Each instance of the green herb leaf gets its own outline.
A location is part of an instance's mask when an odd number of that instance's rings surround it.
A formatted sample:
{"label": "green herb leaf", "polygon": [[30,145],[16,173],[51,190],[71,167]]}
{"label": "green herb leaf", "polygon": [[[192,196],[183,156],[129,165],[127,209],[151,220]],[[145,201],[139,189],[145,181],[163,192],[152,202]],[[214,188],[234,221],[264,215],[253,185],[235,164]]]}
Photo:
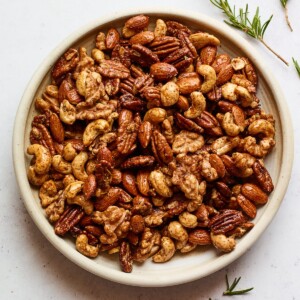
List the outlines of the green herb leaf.
{"label": "green herb leaf", "polygon": [[[248,4],[246,4],[245,8],[239,8],[237,14],[235,4],[232,8],[227,0],[210,0],[211,3],[218,8],[227,16],[228,20],[224,20],[225,23],[231,26],[243,31],[248,35],[258,40],[269,50],[287,65],[289,63],[278,54],[269,46],[268,46],[264,40],[264,35],[271,21],[273,16],[271,15],[267,21],[263,22],[261,21],[261,17],[259,13],[259,7],[257,7],[255,14],[251,20],[249,17],[249,11]],[[279,0],[286,2],[288,0]]]}
{"label": "green herb leaf", "polygon": [[295,68],[300,78],[300,66],[296,59],[292,58]]}
{"label": "green herb leaf", "polygon": [[234,290],[238,284],[241,278],[242,277],[237,278],[236,277],[231,285],[230,286],[227,274],[226,275],[226,282],[227,290],[223,292],[223,295],[227,295],[229,296],[236,295],[240,295],[248,293],[250,291],[254,289],[252,288],[254,287],[241,290],[237,290],[237,291]]}

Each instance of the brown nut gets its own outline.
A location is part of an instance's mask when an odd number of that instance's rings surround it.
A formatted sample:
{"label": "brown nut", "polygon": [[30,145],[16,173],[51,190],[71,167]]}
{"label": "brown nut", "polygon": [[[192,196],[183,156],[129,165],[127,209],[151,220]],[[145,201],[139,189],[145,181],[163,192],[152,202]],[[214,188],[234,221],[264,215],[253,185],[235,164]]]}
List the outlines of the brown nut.
{"label": "brown nut", "polygon": [[256,204],[265,204],[268,200],[268,195],[261,190],[257,185],[249,183],[246,183],[242,185],[241,189],[241,193],[247,198]]}
{"label": "brown nut", "polygon": [[150,75],[154,77],[154,79],[155,79],[159,81],[167,81],[171,79],[178,74],[178,72],[176,68],[172,65],[167,63],[161,62],[159,62],[152,65],[151,64],[150,71]]}

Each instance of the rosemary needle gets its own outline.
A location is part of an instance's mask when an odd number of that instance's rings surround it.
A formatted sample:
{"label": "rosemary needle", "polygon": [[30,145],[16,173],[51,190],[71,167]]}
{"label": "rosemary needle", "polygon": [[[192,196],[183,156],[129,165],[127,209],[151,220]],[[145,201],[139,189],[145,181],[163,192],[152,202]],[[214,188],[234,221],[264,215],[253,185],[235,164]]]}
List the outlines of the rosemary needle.
{"label": "rosemary needle", "polygon": [[245,294],[254,289],[252,288],[254,287],[241,290],[234,290],[237,285],[239,282],[241,278],[242,277],[237,278],[236,277],[231,285],[229,283],[227,273],[226,275],[226,280],[227,290],[223,292],[223,295],[227,295],[229,296],[236,295],[240,295]]}
{"label": "rosemary needle", "polygon": [[[231,7],[227,0],[209,0],[212,4],[222,10],[224,14],[228,17],[228,20],[223,21],[227,24],[245,32],[248,35],[260,41],[264,46],[281,60],[287,65],[289,65],[287,61],[277,53],[265,42],[264,37],[265,32],[272,19],[272,15],[266,22],[262,24],[261,19],[259,12],[259,8],[257,7],[255,14],[252,20],[249,19],[249,14],[248,3],[245,8],[246,9],[240,8],[238,9],[238,13],[235,6]],[[286,0],[280,0],[283,1],[288,1]]]}
{"label": "rosemary needle", "polygon": [[288,0],[280,0],[281,3],[284,8],[285,12],[285,17],[287,24],[289,27],[292,32],[293,30],[293,29],[289,20],[288,14],[288,10],[287,5]]}
{"label": "rosemary needle", "polygon": [[295,68],[299,76],[300,76],[300,66],[297,60],[293,58],[292,58]]}

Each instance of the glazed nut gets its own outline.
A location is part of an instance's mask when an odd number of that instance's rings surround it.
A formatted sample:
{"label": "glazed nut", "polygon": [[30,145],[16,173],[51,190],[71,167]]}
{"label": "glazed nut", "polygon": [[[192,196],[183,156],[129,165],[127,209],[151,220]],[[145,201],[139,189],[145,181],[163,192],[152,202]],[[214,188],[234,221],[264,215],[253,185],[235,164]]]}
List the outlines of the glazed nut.
{"label": "glazed nut", "polygon": [[131,217],[130,223],[132,232],[136,233],[136,234],[140,233],[144,231],[145,225],[144,218],[140,215],[135,215]]}
{"label": "glazed nut", "polygon": [[[196,72],[186,72],[188,73],[183,73],[179,75],[177,80],[176,83],[179,88],[179,92],[182,94],[190,94],[195,91],[200,90],[201,84],[201,82],[199,76]],[[187,109],[182,109],[185,110]]]}
{"label": "glazed nut", "polygon": [[171,237],[180,242],[181,242],[182,246],[184,246],[188,240],[188,234],[185,228],[177,221],[173,221],[169,223],[168,228],[168,233],[169,233]]}
{"label": "glazed nut", "polygon": [[176,68],[172,65],[167,63],[161,62],[159,62],[152,65],[151,64],[150,71],[150,75],[154,77],[154,79],[155,79],[159,81],[167,81],[171,79],[178,74],[178,72]]}
{"label": "glazed nut", "polygon": [[161,108],[152,108],[147,111],[144,117],[144,121],[148,121],[151,123],[155,124],[163,122],[166,118],[167,117],[167,113],[165,109]]}
{"label": "glazed nut", "polygon": [[34,173],[41,175],[47,174],[49,170],[51,165],[51,155],[48,149],[45,147],[41,145],[37,144],[33,144],[33,145],[28,146],[27,151],[28,154],[36,156],[35,157],[35,163],[32,167],[32,170],[34,170]]}
{"label": "glazed nut", "polygon": [[85,170],[85,165],[88,160],[88,156],[87,152],[83,151],[82,151],[74,158],[71,164],[73,175],[79,180],[83,181],[87,179],[88,175]]}
{"label": "glazed nut", "polygon": [[157,37],[165,36],[167,32],[167,26],[165,22],[161,19],[157,19],[156,21],[156,25],[154,31],[154,36]]}
{"label": "glazed nut", "polygon": [[106,120],[100,119],[94,121],[89,123],[86,128],[83,134],[83,142],[85,146],[89,146],[95,139],[98,135],[106,133],[110,128],[110,127],[109,123]]}
{"label": "glazed nut", "polygon": [[189,231],[189,236],[188,241],[193,244],[196,245],[202,245],[200,246],[210,245],[211,243],[211,237],[208,231],[203,229],[195,229],[190,232]]}
{"label": "glazed nut", "polygon": [[58,172],[65,175],[73,173],[72,172],[72,170],[71,163],[65,161],[61,155],[56,155],[52,157],[52,167]]}
{"label": "glazed nut", "polygon": [[188,212],[184,212],[179,215],[179,221],[184,227],[189,228],[194,228],[198,225],[197,218],[195,215]]}
{"label": "glazed nut", "polygon": [[212,90],[216,83],[216,79],[217,79],[215,70],[211,66],[203,64],[200,64],[199,66],[198,64],[196,69],[198,74],[199,74],[204,77],[204,81],[201,86],[201,92],[203,93],[207,93]]}
{"label": "glazed nut", "polygon": [[197,50],[198,50],[208,45],[217,46],[221,45],[220,44],[220,40],[214,36],[210,34],[203,32],[200,32],[192,34],[189,37],[190,40]]}
{"label": "glazed nut", "polygon": [[87,235],[83,234],[81,234],[77,236],[76,241],[76,249],[82,254],[88,257],[94,258],[98,256],[99,252],[99,248],[100,247],[96,246],[89,245]]}
{"label": "glazed nut", "polygon": [[238,57],[237,58],[233,58],[231,61],[231,64],[234,70],[237,71],[244,69],[246,64],[244,60],[242,58]]}
{"label": "glazed nut", "polygon": [[268,200],[268,195],[260,189],[257,185],[250,183],[246,183],[242,185],[241,189],[241,193],[247,198],[256,204],[260,205],[261,204],[265,204]]}
{"label": "glazed nut", "polygon": [[176,250],[175,245],[171,238],[167,237],[162,237],[161,242],[161,248],[152,258],[153,261],[157,263],[162,263],[167,261],[171,259],[174,255]]}
{"label": "glazed nut", "polygon": [[206,101],[205,98],[201,92],[199,92],[195,91],[190,94],[192,105],[188,110],[184,112],[184,116],[190,119],[193,119],[200,116],[205,109],[206,105]]}
{"label": "glazed nut", "polygon": [[236,244],[236,242],[234,238],[232,237],[228,237],[223,234],[214,234],[212,231],[211,233],[211,240],[215,248],[225,253],[230,252],[235,248]]}
{"label": "glazed nut", "polygon": [[179,88],[176,83],[175,83],[171,81],[162,86],[161,91],[161,102],[163,106],[170,106],[174,105],[178,101],[179,95]]}
{"label": "glazed nut", "polygon": [[172,196],[173,194],[173,192],[169,184],[168,183],[166,176],[160,171],[158,170],[154,170],[156,171],[152,171],[149,176],[149,180],[151,184],[157,193],[162,196],[168,198]]}

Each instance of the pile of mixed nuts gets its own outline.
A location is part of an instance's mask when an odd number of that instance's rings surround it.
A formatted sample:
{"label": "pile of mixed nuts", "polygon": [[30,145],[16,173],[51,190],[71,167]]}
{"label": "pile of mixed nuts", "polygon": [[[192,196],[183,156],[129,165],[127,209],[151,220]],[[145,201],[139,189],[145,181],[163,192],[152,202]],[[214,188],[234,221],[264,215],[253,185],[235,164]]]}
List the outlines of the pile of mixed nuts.
{"label": "pile of mixed nuts", "polygon": [[148,30],[149,16],[139,15],[127,20],[120,34],[114,27],[97,35],[94,48],[89,56],[85,48],[67,50],[52,68],[52,82],[35,102],[35,107],[40,113],[33,118],[27,154],[34,155],[28,170],[30,184],[39,187],[39,196],[47,217],[54,226],[55,233],[61,236],[70,233],[76,240],[76,249],[85,256],[96,257],[100,252],[119,253],[120,264],[123,271],[131,273],[133,261],[142,262],[151,257],[154,262],[165,262],[171,259],[177,250],[184,254],[202,246],[212,244],[217,250],[231,252],[236,244],[235,239],[241,237],[255,225],[250,221],[255,218],[258,206],[265,204],[274,187],[270,175],[264,166],[263,159],[273,148],[275,131],[273,117],[262,110],[256,92],[258,79],[254,67],[246,57],[231,58],[225,53],[218,53],[219,38],[203,31],[193,32],[185,25],[174,21],[158,19],[153,31]]}

